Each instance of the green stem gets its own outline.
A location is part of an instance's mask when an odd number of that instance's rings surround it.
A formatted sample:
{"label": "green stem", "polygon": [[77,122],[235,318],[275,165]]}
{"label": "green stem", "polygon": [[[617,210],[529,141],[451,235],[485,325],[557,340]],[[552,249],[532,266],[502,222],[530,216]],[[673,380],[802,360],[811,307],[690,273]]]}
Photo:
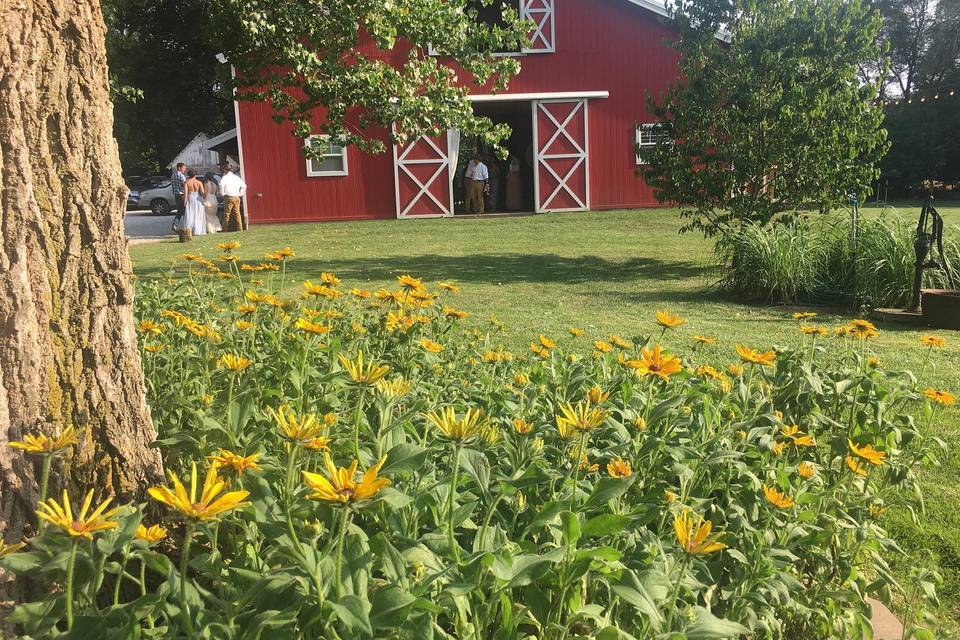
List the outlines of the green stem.
{"label": "green stem", "polygon": [[454,446],[453,469],[447,507],[447,517],[448,541],[455,559],[459,565],[460,559],[459,548],[455,539],[453,519],[457,486],[459,471],[462,446],[458,441]]}
{"label": "green stem", "polygon": [[676,603],[682,582],[690,558],[689,554],[685,554],[680,566],[679,574],[672,590],[670,598],[667,601],[668,611],[666,621],[666,630],[668,633],[672,631],[672,622],[676,608]]}
{"label": "green stem", "polygon": [[585,445],[587,436],[586,432],[582,432],[581,435],[577,450],[576,458],[574,462],[573,491],[572,497],[575,501],[577,497],[577,492],[581,462],[583,458]]}
{"label": "green stem", "polygon": [[[147,596],[145,562],[141,556],[140,563],[140,570],[139,575],[141,596]],[[147,623],[150,628],[154,628],[154,619],[152,613],[147,615]]]}
{"label": "green stem", "polygon": [[43,456],[42,470],[40,492],[40,502],[45,502],[47,495],[49,477],[51,470],[53,455],[49,453]]}
{"label": "green stem", "polygon": [[292,508],[294,500],[293,479],[295,468],[295,464],[299,448],[298,443],[294,442],[290,444],[290,450],[286,473],[285,487],[286,509],[286,519],[288,531],[295,546],[300,555],[304,555],[303,547],[294,527],[292,517]]}
{"label": "green stem", "polygon": [[186,595],[187,572],[189,560],[189,555],[194,529],[194,522],[189,522],[186,526],[183,543],[180,565],[180,612],[182,621],[188,637],[192,639],[196,637],[196,635],[193,627]]}
{"label": "green stem", "polygon": [[125,568],[127,564],[129,555],[128,556],[128,551],[125,547],[119,571],[114,587],[113,602],[114,607],[119,605],[119,593],[124,574]]}
{"label": "green stem", "polygon": [[338,534],[337,547],[335,566],[335,593],[339,599],[342,595],[342,578],[343,550],[346,533],[348,527],[351,514],[350,506],[345,506],[341,521],[341,526]]}
{"label": "green stem", "polygon": [[365,389],[361,388],[357,401],[357,405],[354,417],[354,456],[359,462],[360,455],[359,440],[360,424],[363,413],[362,411],[363,403],[365,399]]}
{"label": "green stem", "polygon": [[65,589],[66,607],[66,613],[67,631],[71,630],[73,625],[73,597],[74,575],[76,555],[79,542],[75,539],[71,545],[67,568]]}

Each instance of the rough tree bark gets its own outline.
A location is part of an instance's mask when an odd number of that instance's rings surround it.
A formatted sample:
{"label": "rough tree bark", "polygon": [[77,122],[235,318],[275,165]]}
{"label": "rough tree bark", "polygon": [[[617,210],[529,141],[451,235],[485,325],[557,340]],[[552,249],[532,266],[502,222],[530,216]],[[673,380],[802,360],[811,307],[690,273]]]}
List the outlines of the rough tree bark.
{"label": "rough tree bark", "polygon": [[[95,488],[101,495],[113,493],[122,499],[134,497],[162,476],[160,454],[147,446],[155,437],[145,394],[132,311],[131,269],[122,224],[126,193],[112,130],[113,123],[104,40],[105,30],[99,0],[0,0],[0,283],[0,537],[11,544],[32,532],[39,471],[34,460],[6,445],[32,431],[54,432],[73,424],[80,433],[80,443],[69,456],[56,462],[49,492],[55,495],[64,484],[74,496],[80,489]],[[9,596],[17,586],[6,584]]]}

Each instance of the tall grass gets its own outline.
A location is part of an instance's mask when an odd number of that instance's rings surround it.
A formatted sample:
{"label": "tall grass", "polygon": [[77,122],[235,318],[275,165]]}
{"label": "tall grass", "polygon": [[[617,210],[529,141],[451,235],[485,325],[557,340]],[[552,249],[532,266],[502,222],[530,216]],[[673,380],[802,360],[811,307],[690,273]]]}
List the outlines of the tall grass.
{"label": "tall grass", "polygon": [[[860,220],[855,244],[852,239],[851,224],[847,216],[833,215],[811,222],[805,219],[774,227],[747,226],[738,232],[726,235],[717,242],[716,254],[727,270],[718,284],[722,289],[743,297],[777,303],[837,303],[860,307],[903,307],[910,303],[913,283],[915,255],[914,251],[915,227],[894,213],[872,219]],[[946,230],[948,238],[944,249],[956,280],[960,281],[960,246],[948,236],[957,234],[955,227]],[[945,272],[927,269],[923,286],[940,288],[948,286]]]}

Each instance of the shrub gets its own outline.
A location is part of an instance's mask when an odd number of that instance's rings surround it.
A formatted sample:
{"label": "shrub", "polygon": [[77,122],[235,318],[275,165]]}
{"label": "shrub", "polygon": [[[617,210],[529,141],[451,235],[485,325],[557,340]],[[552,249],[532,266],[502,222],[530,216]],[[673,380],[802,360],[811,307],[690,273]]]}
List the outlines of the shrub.
{"label": "shrub", "polygon": [[[869,629],[868,593],[888,599],[896,587],[885,560],[899,551],[882,527],[884,505],[918,490],[913,471],[932,455],[911,417],[890,409],[920,400],[909,374],[887,373],[868,361],[872,327],[862,322],[837,338],[838,356],[829,359],[817,348],[760,352],[737,344],[738,363],[709,365],[695,347],[681,358],[664,353],[654,338],[609,336],[591,343],[572,327],[570,337],[539,336],[523,354],[504,348],[497,323],[474,322],[454,306],[456,285],[442,282],[431,292],[415,278],[400,276],[397,290],[351,291],[330,273],[304,284],[300,298],[281,297],[283,276],[270,270],[291,256],[278,252],[276,262],[238,267],[229,253],[231,274],[193,255],[187,279],[140,283],[137,301],[146,380],[170,481],[150,491],[153,503],[52,520],[24,549],[3,548],[0,568],[64,588],[15,610],[10,620],[31,638],[65,633],[100,637],[347,638],[655,638],[851,638]],[[681,319],[662,312],[660,333],[683,330]],[[59,438],[56,452],[72,447],[73,435]]]}

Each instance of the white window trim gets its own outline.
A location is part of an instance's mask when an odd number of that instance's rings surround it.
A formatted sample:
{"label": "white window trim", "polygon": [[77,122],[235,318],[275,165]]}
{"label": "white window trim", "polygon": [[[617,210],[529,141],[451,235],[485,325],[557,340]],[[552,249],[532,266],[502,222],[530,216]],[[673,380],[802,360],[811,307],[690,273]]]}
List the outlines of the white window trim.
{"label": "white window trim", "polygon": [[[638,123],[635,127],[635,152],[636,150],[635,161],[636,165],[645,165],[650,163],[646,158],[642,150],[656,147],[658,141],[646,142],[641,142],[641,133],[645,131],[656,131],[661,129],[660,123]],[[661,136],[664,135],[661,131]]]}
{"label": "white window trim", "polygon": [[[349,175],[348,160],[348,146],[340,145],[342,150],[341,155],[343,163],[343,169],[340,171],[314,171],[311,167],[311,160],[309,157],[305,158],[306,164],[306,173],[307,177],[321,177],[344,176]],[[330,136],[322,134],[308,136],[304,141],[305,148],[310,148],[314,140],[319,140],[330,141]],[[324,157],[337,157],[333,154],[324,154]]]}

